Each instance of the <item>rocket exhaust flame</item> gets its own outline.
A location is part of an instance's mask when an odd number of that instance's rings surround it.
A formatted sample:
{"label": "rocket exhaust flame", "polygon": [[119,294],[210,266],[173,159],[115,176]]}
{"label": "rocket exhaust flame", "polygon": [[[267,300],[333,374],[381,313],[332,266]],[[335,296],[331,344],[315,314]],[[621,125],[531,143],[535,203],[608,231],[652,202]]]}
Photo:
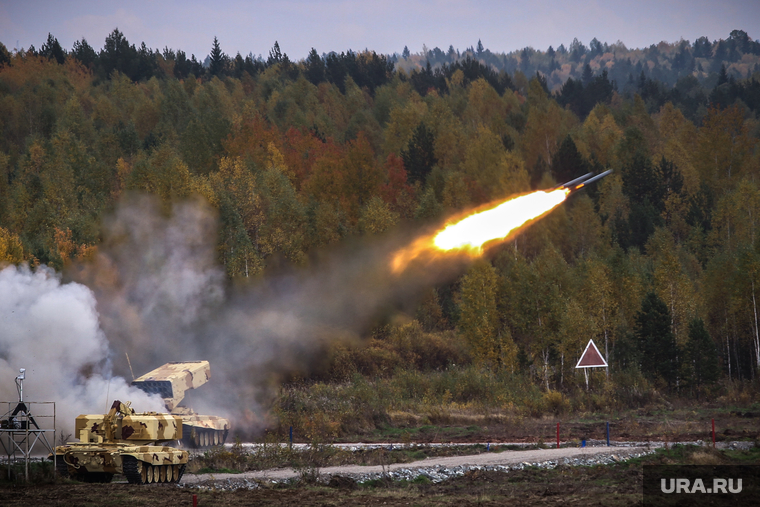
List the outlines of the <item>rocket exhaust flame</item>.
{"label": "rocket exhaust flame", "polygon": [[449,223],[443,228],[430,235],[421,238],[395,254],[391,264],[394,274],[403,271],[411,261],[421,256],[432,256],[447,252],[467,254],[474,257],[482,254],[484,246],[496,240],[505,241],[528,222],[542,217],[563,202],[569,194],[611,173],[607,171],[596,176],[590,173],[546,191],[537,191],[510,199],[481,211],[471,212],[468,216]]}

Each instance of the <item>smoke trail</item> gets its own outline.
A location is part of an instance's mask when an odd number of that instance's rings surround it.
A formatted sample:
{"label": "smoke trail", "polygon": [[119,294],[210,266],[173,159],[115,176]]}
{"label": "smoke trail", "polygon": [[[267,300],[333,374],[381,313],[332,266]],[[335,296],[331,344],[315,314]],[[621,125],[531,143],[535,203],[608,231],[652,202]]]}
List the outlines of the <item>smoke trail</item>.
{"label": "smoke trail", "polygon": [[257,404],[269,381],[281,371],[308,368],[323,345],[332,341],[358,338],[388,305],[405,301],[431,282],[424,277],[442,277],[443,270],[413,276],[406,272],[403,283],[389,273],[389,257],[400,243],[388,241],[362,241],[325,256],[308,268],[291,270],[234,290],[225,285],[225,277],[216,257],[217,217],[208,205],[197,200],[176,204],[168,215],[152,198],[134,196],[122,202],[111,219],[107,221],[97,261],[84,267],[74,276],[94,290],[103,329],[115,354],[114,371],[126,376],[129,372],[123,352],[129,353],[136,376],[170,361],[210,360],[212,375],[210,383],[188,393],[188,405],[202,413],[231,417],[237,432],[252,436],[266,410]]}
{"label": "smoke trail", "polygon": [[132,400],[140,410],[157,410],[161,408],[161,401],[129,386],[123,378],[111,376],[108,344],[99,324],[93,294],[86,286],[76,283],[62,284],[59,276],[52,269],[42,266],[32,272],[27,266],[10,266],[0,270],[0,389],[0,400],[12,402],[18,400],[14,380],[20,366],[28,369],[24,385],[25,401],[56,401],[57,427],[65,433],[73,433],[74,418],[81,413],[102,413],[111,399]]}

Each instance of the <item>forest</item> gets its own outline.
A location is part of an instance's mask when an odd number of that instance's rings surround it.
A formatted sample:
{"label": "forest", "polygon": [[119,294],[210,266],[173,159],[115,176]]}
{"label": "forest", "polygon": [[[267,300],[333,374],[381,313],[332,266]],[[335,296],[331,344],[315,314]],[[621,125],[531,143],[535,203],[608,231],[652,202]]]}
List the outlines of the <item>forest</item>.
{"label": "forest", "polygon": [[[738,29],[722,40],[662,42],[640,50],[595,40],[541,51],[530,48],[504,54],[478,47],[383,55],[371,51],[319,54],[315,48],[302,60],[292,60],[274,43],[267,58],[225,54],[216,37],[204,62],[179,50],[136,47],[116,28],[97,51],[84,38],[66,51],[52,34],[39,48],[10,52],[0,43],[0,263],[48,265],[60,271],[93,258],[102,242],[102,222],[128,192],[152,194],[166,206],[199,195],[218,213],[217,257],[231,284],[255,284],[273,269],[307,267],[316,252],[360,238],[425,226],[472,207],[532,190],[546,188],[589,172],[614,171],[511,241],[490,249],[455,280],[431,288],[407,320],[384,319],[365,332],[361,343],[331,343],[318,367],[297,374],[274,402],[282,425],[322,425],[335,434],[422,406],[476,411],[484,407],[523,407],[530,414],[579,408],[633,406],[658,396],[699,397],[756,391],[760,369],[760,149],[760,44]],[[591,375],[596,394],[586,396],[584,378],[574,367],[589,338],[594,338],[611,367]],[[317,406],[315,393],[333,400]],[[301,416],[320,413],[322,423]]]}

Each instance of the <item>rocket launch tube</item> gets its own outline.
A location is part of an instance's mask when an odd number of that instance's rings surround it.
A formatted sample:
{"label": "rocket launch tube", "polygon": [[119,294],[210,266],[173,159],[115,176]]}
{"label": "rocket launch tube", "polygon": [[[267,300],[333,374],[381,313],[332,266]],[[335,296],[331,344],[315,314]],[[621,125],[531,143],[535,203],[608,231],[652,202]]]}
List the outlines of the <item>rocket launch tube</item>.
{"label": "rocket launch tube", "polygon": [[561,188],[569,188],[576,184],[580,183],[593,176],[592,172],[583,175],[568,182],[554,186],[552,189],[553,190]]}
{"label": "rocket launch tube", "polygon": [[584,186],[602,178],[613,172],[611,169],[583,181],[574,186],[571,190],[572,191],[578,190]]}
{"label": "rocket launch tube", "polygon": [[565,188],[570,189],[571,192],[579,189],[586,185],[595,181],[613,172],[612,170],[608,170],[604,172],[596,175],[590,172],[584,175],[562,184],[560,184],[552,188],[551,190],[557,190],[555,189]]}

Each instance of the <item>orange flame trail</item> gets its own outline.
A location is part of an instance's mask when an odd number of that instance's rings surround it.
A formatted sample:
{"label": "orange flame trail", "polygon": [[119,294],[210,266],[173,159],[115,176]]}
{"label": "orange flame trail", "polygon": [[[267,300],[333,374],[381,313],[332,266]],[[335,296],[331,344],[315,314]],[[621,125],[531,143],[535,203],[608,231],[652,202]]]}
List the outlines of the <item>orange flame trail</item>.
{"label": "orange flame trail", "polygon": [[392,261],[392,268],[395,274],[405,269],[412,260],[426,253],[453,252],[461,252],[476,256],[482,253],[484,245],[494,240],[505,239],[513,232],[529,221],[540,217],[553,209],[564,201],[570,192],[566,187],[550,191],[538,191],[507,200],[493,207],[470,215],[454,223],[449,224],[434,234],[420,238],[409,246],[397,252]]}

